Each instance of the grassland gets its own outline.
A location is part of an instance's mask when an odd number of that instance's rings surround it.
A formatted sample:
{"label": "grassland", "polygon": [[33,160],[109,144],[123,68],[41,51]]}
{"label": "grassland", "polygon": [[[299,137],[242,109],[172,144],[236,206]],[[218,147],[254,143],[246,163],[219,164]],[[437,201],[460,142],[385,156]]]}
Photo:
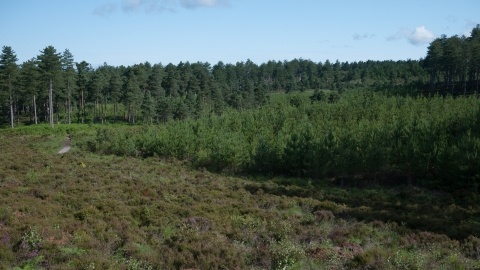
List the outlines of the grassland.
{"label": "grassland", "polygon": [[[94,139],[96,126],[76,125],[57,125],[54,133],[41,127],[26,127],[12,131],[3,130],[0,136],[0,268],[13,269],[472,269],[480,267],[479,211],[478,207],[479,199],[475,193],[465,190],[454,193],[439,192],[406,185],[402,186],[381,187],[374,184],[361,187],[348,187],[327,178],[323,180],[262,175],[223,175],[192,167],[187,161],[164,160],[157,157],[139,158],[97,154],[88,151],[88,141]],[[55,153],[62,148],[67,131],[72,136],[72,150],[62,156]]]}

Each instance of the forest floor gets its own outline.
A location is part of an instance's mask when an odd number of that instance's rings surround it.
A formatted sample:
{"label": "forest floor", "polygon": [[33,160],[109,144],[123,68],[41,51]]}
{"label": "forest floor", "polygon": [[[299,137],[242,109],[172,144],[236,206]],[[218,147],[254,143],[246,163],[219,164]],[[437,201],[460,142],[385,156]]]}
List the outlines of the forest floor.
{"label": "forest floor", "polygon": [[73,147],[62,155],[56,155],[59,145],[81,146],[89,137],[73,132],[71,141],[63,135],[0,135],[0,268],[11,269],[274,269],[475,269],[480,267],[480,223],[479,198],[467,191],[460,191],[452,195],[410,186],[349,188],[337,186],[332,181],[272,176],[239,176],[223,175],[189,167],[185,162],[167,161],[154,157],[146,159],[93,154],[80,147]]}

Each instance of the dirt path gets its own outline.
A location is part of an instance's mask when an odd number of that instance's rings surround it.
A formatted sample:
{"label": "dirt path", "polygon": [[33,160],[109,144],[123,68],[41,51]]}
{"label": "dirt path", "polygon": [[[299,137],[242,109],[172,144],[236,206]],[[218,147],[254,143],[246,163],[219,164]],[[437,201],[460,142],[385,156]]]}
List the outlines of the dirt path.
{"label": "dirt path", "polygon": [[58,152],[58,154],[62,154],[67,152],[69,151],[71,147],[70,146],[71,139],[69,134],[67,134],[66,138],[65,147]]}

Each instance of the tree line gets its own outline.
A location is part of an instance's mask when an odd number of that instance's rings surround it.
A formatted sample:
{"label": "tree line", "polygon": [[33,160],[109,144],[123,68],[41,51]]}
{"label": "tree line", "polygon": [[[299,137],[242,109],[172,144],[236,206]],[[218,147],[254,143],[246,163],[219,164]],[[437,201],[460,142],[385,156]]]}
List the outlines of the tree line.
{"label": "tree line", "polygon": [[332,62],[328,60],[318,63],[304,59],[294,59],[290,61],[270,61],[257,65],[250,60],[233,64],[220,62],[214,65],[207,62],[168,64],[151,64],[147,62],[130,66],[112,66],[105,63],[95,68],[85,61],[75,62],[73,54],[66,48],[61,54],[52,46],[45,47],[37,57],[19,64],[14,49],[4,45],[0,59],[0,122],[13,127],[23,119],[31,123],[48,122],[53,127],[54,123],[88,122],[125,121],[129,123],[148,122],[164,123],[173,119],[197,118],[205,114],[221,114],[229,107],[241,110],[255,108],[267,102],[267,92],[290,92],[312,90],[333,90],[340,94],[349,89],[369,88],[405,91],[406,88],[436,91],[454,95],[478,92],[480,56],[480,27],[476,26],[469,38],[455,36],[448,38],[444,36],[433,41],[430,45],[425,59],[398,61]]}
{"label": "tree line", "polygon": [[472,31],[470,37],[461,36],[455,35],[451,37],[447,37],[444,35],[430,43],[425,61],[428,70],[430,74],[430,86],[431,90],[440,90],[447,91],[453,95],[472,93],[478,93],[480,76],[480,27],[478,24]]}
{"label": "tree line", "polygon": [[414,81],[425,80],[427,76],[419,61],[414,60],[400,61],[334,62],[327,61],[316,63],[310,60],[296,59],[289,61],[271,61],[258,65],[249,60],[232,64],[217,63],[213,66],[206,62],[170,64],[151,64],[147,62],[126,67],[122,66],[115,67],[105,64],[94,69],[87,61],[75,62],[72,53],[67,49],[62,53],[58,53],[54,47],[48,45],[38,56],[18,65],[16,55],[12,47],[4,46],[1,55],[0,70],[2,87],[0,92],[2,117],[3,124],[8,122],[12,128],[22,117],[29,119],[30,123],[47,122],[53,127],[54,123],[86,122],[88,118],[96,122],[105,122],[108,116],[114,121],[124,120],[130,123],[142,122],[166,122],[172,119],[183,119],[211,113],[220,114],[228,107],[243,110],[257,107],[267,102],[267,92],[280,91],[292,92],[314,89],[328,89],[342,91],[349,89],[367,87],[375,85],[405,85]]}

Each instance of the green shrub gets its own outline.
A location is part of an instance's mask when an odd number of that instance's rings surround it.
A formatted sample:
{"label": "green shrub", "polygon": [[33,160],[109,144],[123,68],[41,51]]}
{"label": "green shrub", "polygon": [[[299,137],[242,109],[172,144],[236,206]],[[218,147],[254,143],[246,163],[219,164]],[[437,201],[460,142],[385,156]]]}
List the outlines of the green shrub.
{"label": "green shrub", "polygon": [[368,269],[386,269],[387,267],[388,260],[390,256],[388,253],[381,249],[377,248],[373,248],[365,251],[365,252],[355,255],[351,262],[350,266],[355,268]]}
{"label": "green shrub", "polygon": [[304,250],[298,245],[289,240],[283,240],[279,241],[274,241],[270,243],[270,249],[272,260],[272,269],[287,269],[292,266],[297,262],[301,260],[304,256]]}

